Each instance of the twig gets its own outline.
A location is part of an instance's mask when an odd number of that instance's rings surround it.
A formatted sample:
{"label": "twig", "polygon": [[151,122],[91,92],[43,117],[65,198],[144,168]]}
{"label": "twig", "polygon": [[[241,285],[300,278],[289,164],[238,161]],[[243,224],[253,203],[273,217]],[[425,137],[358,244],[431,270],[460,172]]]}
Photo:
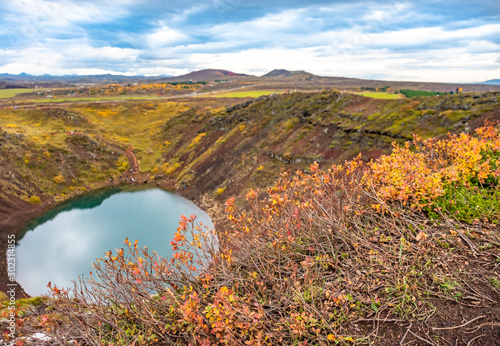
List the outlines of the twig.
{"label": "twig", "polygon": [[453,346],[449,341],[442,337],[438,335],[436,336],[438,337],[443,341],[447,343],[448,345]]}
{"label": "twig", "polygon": [[474,257],[476,257],[476,253],[478,253],[477,249],[474,246],[470,241],[463,233],[459,231],[458,233],[460,236],[467,244],[472,251],[472,255],[473,253]]}
{"label": "twig", "polygon": [[[466,286],[470,289],[476,294],[480,297],[486,300],[489,300],[491,302],[496,303],[495,301],[490,298],[489,298],[486,296],[484,296],[480,294],[473,288],[464,280],[461,281],[466,284]],[[483,276],[484,278],[484,275]]]}
{"label": "twig", "polygon": [[435,345],[434,343],[428,340],[421,337],[414,333],[410,330],[408,330],[412,335],[421,340],[431,345]]}
{"label": "twig", "polygon": [[485,318],[488,316],[479,316],[461,325],[451,327],[437,328],[433,327],[433,330],[448,330],[460,328],[465,326],[475,321],[476,320],[483,318]]}
{"label": "twig", "polygon": [[473,333],[477,331],[483,327],[488,326],[492,326],[492,327],[496,326],[500,326],[500,323],[493,323],[487,322],[489,323],[484,323],[480,325],[476,326],[477,327],[473,330],[467,331],[466,334],[468,334]]}
{"label": "twig", "polygon": [[403,343],[406,337],[412,326],[412,323],[410,323],[410,325],[406,331],[406,332],[400,342],[400,346],[404,344]]}
{"label": "twig", "polygon": [[387,285],[386,284],[383,284],[379,285],[368,290],[369,294],[370,293],[383,287]]}
{"label": "twig", "polygon": [[470,340],[467,344],[467,346],[471,346],[473,342],[477,339],[481,337],[486,336],[485,334],[481,334],[483,335],[479,335]]}
{"label": "twig", "polygon": [[380,319],[375,318],[371,319],[359,319],[352,322],[350,323],[365,322],[383,322],[381,323],[390,322],[405,322],[405,320],[397,319]]}

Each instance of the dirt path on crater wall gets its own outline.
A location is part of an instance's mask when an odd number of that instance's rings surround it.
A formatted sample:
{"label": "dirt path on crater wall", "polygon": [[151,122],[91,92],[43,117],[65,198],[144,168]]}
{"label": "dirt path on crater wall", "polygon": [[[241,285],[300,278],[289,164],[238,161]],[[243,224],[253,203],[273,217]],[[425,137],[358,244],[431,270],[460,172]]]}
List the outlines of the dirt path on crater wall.
{"label": "dirt path on crater wall", "polygon": [[122,149],[123,145],[123,144],[116,141],[111,140],[101,139],[106,145],[115,150],[121,153],[126,156],[129,162],[129,169],[131,169],[133,173],[140,173],[140,169],[139,164],[137,157],[133,151],[134,148],[132,144],[129,144],[127,150]]}

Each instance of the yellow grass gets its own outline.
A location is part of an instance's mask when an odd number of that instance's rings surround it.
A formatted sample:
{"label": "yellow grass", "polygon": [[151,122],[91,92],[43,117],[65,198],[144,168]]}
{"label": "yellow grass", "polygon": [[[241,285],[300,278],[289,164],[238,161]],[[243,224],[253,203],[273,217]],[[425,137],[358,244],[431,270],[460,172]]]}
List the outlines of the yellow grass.
{"label": "yellow grass", "polygon": [[1,89],[0,92],[0,99],[5,98],[11,98],[18,94],[26,93],[30,93],[33,92],[33,89],[26,89],[22,88],[24,89]]}
{"label": "yellow grass", "polygon": [[401,94],[396,94],[384,92],[357,92],[356,94],[366,97],[380,99],[397,99],[402,98],[403,95]]}

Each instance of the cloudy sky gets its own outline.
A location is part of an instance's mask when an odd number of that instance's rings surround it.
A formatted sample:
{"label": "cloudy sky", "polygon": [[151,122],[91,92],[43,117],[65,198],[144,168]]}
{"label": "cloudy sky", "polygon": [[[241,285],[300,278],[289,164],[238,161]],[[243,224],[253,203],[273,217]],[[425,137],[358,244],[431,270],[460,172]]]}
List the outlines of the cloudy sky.
{"label": "cloudy sky", "polygon": [[305,70],[319,75],[394,80],[449,82],[474,82],[500,78],[500,0],[471,1],[467,0],[374,1],[278,0],[17,0],[0,0],[0,73],[58,74],[77,74],[178,75],[204,68],[219,68],[241,73],[261,75],[273,69]]}

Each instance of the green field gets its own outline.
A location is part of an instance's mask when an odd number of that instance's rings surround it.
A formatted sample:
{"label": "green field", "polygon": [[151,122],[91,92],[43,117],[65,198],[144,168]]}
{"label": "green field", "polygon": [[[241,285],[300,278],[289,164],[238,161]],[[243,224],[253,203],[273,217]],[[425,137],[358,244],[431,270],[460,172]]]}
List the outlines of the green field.
{"label": "green field", "polygon": [[[415,90],[406,89],[402,89],[401,91],[400,89],[400,93],[405,95],[407,98],[419,96],[429,97],[436,96],[437,92],[432,91],[432,92],[427,91]],[[441,91],[439,94],[443,94]]]}
{"label": "green field", "polygon": [[244,98],[251,97],[256,98],[264,95],[268,95],[274,93],[284,93],[282,92],[266,90],[261,90],[259,91],[242,91],[232,92],[220,94],[215,95],[215,97],[234,98]]}
{"label": "green field", "polygon": [[400,94],[396,94],[383,92],[362,92],[357,94],[366,97],[380,99],[397,99],[401,98],[401,95]]}
{"label": "green field", "polygon": [[25,93],[30,93],[34,90],[32,89],[1,89],[0,92],[0,99],[3,98],[11,98],[18,94]]}

